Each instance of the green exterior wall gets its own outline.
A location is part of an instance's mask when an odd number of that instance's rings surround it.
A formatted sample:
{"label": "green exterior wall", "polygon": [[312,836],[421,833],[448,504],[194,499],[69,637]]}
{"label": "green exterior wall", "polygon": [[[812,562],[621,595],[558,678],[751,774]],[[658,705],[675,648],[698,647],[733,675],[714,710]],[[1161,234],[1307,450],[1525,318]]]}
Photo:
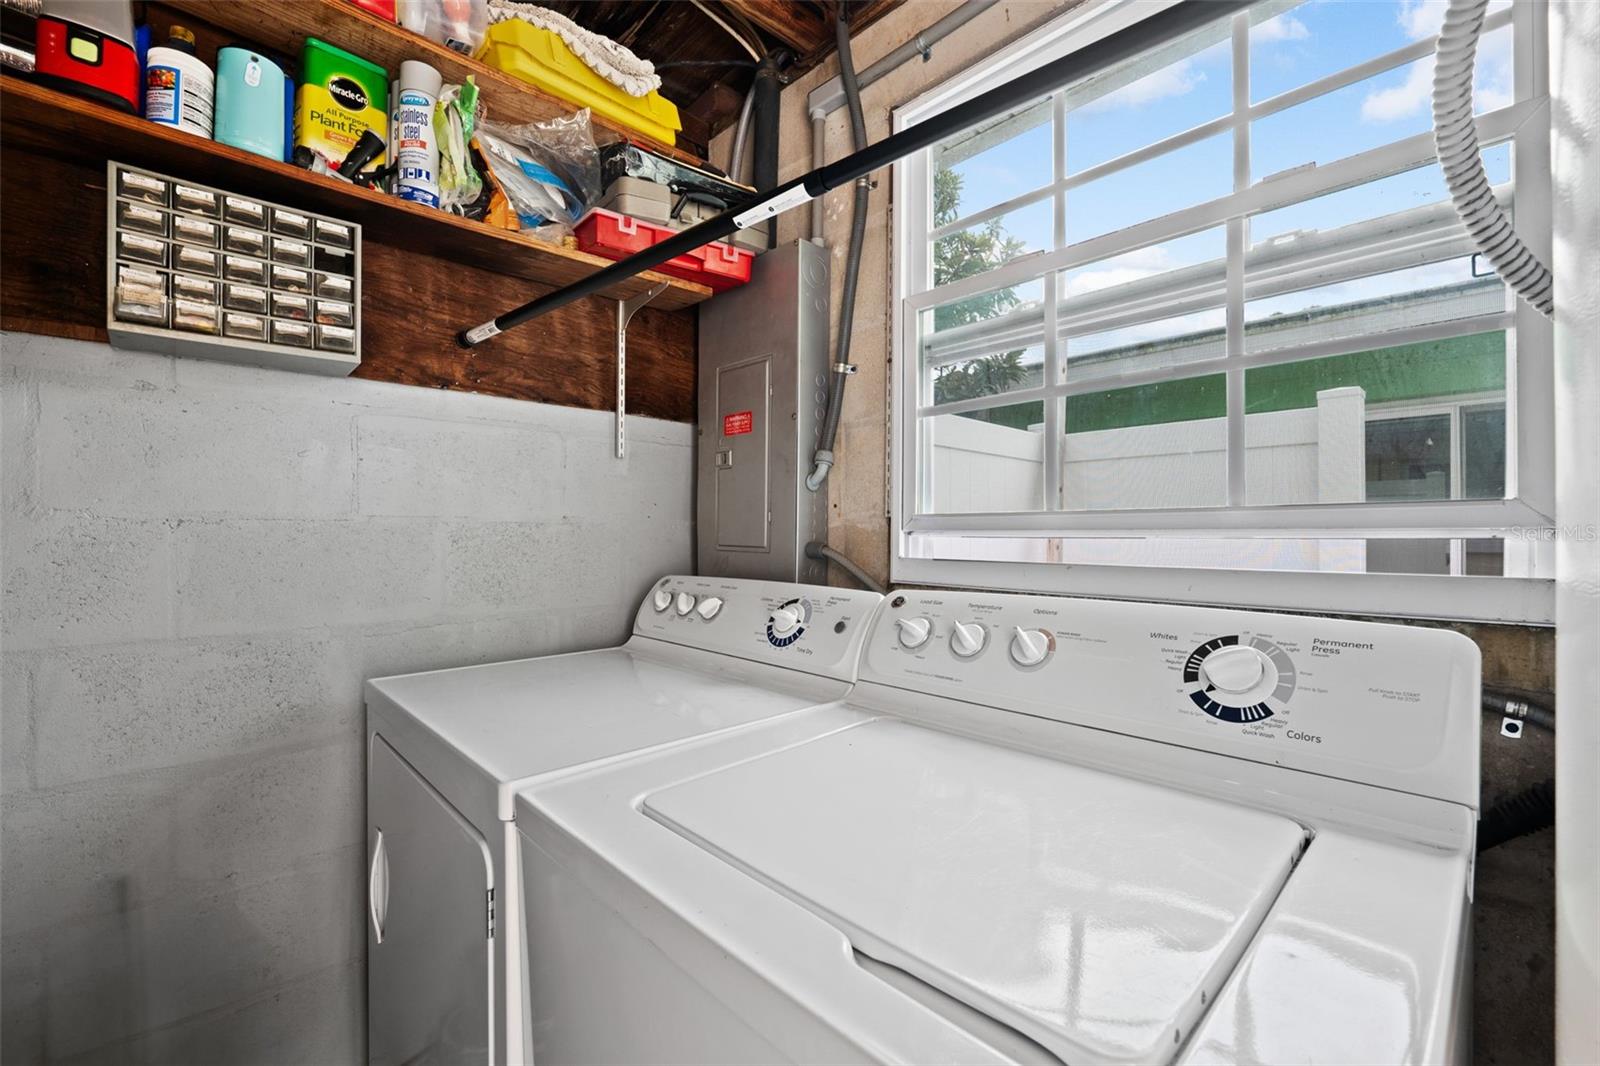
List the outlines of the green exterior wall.
{"label": "green exterior wall", "polygon": [[[1506,383],[1506,339],[1502,331],[1376,349],[1251,369],[1246,372],[1246,415],[1315,407],[1317,392],[1356,384],[1364,388],[1368,405],[1504,390]],[[1226,417],[1226,377],[1220,373],[1072,396],[1066,399],[1066,432],[1076,433]],[[1020,429],[1043,422],[1043,404],[1037,401],[976,412],[971,417]]]}

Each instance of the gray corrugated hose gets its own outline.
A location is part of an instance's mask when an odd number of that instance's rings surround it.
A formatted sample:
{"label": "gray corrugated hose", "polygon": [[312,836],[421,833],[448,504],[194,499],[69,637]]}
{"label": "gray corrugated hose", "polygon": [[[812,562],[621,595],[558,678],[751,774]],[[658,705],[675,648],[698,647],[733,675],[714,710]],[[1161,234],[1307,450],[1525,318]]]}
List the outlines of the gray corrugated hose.
{"label": "gray corrugated hose", "polygon": [[[837,344],[827,410],[814,459],[814,470],[806,477],[806,487],[814,493],[822,487],[834,462],[833,446],[835,442],[843,403],[845,385],[854,368],[848,361],[851,339],[855,297],[867,217],[870,183],[864,175],[855,182],[852,224],[841,293]],[[842,4],[836,20],[837,51],[848,108],[854,146],[857,152],[867,147],[864,119],[851,49],[848,24]]]}
{"label": "gray corrugated hose", "polygon": [[1508,216],[1495,198],[1482,163],[1475,124],[1472,91],[1478,41],[1489,0],[1451,0],[1438,39],[1432,103],[1436,152],[1457,212],[1478,250],[1488,259],[1503,280],[1522,298],[1547,317],[1553,316],[1553,280],[1549,270],[1517,235]]}
{"label": "gray corrugated hose", "polygon": [[864,589],[884,595],[887,590],[877,582],[852,560],[823,542],[813,541],[805,546],[805,556],[818,561],[830,561],[837,565],[858,582]]}

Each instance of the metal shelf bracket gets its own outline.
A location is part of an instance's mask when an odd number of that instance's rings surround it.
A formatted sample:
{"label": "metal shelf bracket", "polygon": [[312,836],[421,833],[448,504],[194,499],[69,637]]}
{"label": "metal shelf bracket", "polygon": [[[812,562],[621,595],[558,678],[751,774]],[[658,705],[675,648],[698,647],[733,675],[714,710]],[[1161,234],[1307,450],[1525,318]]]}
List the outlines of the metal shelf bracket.
{"label": "metal shelf bracket", "polygon": [[615,455],[619,460],[625,456],[625,392],[626,388],[627,328],[634,314],[667,288],[669,283],[663,282],[648,291],[617,302],[616,353]]}

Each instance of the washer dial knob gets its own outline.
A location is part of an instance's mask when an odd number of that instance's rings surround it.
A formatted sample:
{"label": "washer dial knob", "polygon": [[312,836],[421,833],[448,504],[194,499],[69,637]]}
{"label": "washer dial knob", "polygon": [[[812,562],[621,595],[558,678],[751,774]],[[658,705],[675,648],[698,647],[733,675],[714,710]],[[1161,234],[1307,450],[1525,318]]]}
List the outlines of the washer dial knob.
{"label": "washer dial knob", "polygon": [[1258,684],[1270,664],[1265,655],[1254,647],[1241,645],[1216,649],[1200,663],[1200,673],[1210,687],[1228,694],[1238,694],[1248,692]]}
{"label": "washer dial knob", "polygon": [[804,598],[795,598],[782,603],[770,612],[765,628],[766,638],[773,647],[783,648],[798,641],[806,631],[813,615],[811,605]]}
{"label": "washer dial knob", "polygon": [[677,594],[675,605],[676,613],[680,616],[687,616],[693,609],[696,603],[696,597],[686,592],[681,592]]}
{"label": "washer dial knob", "polygon": [[953,626],[951,636],[951,649],[958,657],[969,658],[981,651],[986,643],[987,631],[981,624],[957,622]]}
{"label": "washer dial knob", "polygon": [[1010,648],[1011,658],[1020,666],[1029,667],[1038,665],[1049,656],[1051,649],[1049,636],[1040,630],[1030,630],[1015,626]]}
{"label": "washer dial knob", "polygon": [[1205,714],[1225,722],[1242,725],[1256,723],[1285,711],[1295,692],[1296,672],[1291,655],[1269,638],[1251,634],[1227,634],[1209,640],[1192,650],[1182,666],[1182,677],[1189,700]]}
{"label": "washer dial knob", "polygon": [[655,591],[652,598],[652,606],[656,612],[664,612],[671,606],[673,599],[672,593],[666,589],[662,588]]}
{"label": "washer dial knob", "polygon": [[932,631],[932,622],[925,617],[897,619],[897,638],[900,645],[905,648],[912,649],[918,648],[926,643]]}
{"label": "washer dial knob", "polygon": [[725,603],[720,597],[708,596],[701,600],[695,612],[704,620],[710,621],[718,614]]}

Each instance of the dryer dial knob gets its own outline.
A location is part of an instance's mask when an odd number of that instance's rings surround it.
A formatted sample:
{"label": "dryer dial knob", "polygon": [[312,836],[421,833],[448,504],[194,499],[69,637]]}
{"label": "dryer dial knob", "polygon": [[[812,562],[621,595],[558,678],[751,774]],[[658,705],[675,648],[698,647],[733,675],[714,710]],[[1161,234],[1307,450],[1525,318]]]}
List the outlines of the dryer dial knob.
{"label": "dryer dial knob", "polygon": [[675,600],[677,614],[681,616],[686,616],[694,609],[696,602],[696,596],[685,592],[679,592]]}
{"label": "dryer dial knob", "polygon": [[792,607],[780,607],[772,612],[769,621],[772,632],[778,635],[784,635],[793,631],[799,624],[801,619],[798,610]]}
{"label": "dryer dial knob", "polygon": [[652,598],[652,606],[656,612],[665,612],[671,605],[673,600],[673,596],[671,592],[663,588],[655,591]]}
{"label": "dryer dial knob", "polygon": [[959,657],[968,658],[973,656],[983,649],[987,634],[982,624],[957,622],[953,626],[951,637],[951,649]]}
{"label": "dryer dial knob", "polygon": [[1047,658],[1051,651],[1049,636],[1038,630],[1031,630],[1015,627],[1010,649],[1011,658],[1020,666],[1029,667],[1038,665]]}
{"label": "dryer dial knob", "polygon": [[932,630],[932,623],[925,617],[903,618],[897,621],[897,638],[901,646],[910,649],[919,647],[926,643]]}
{"label": "dryer dial knob", "polygon": [[1205,658],[1199,667],[1206,684],[1224,693],[1237,694],[1248,692],[1259,683],[1269,664],[1265,655],[1252,646],[1231,646],[1218,649]]}
{"label": "dryer dial knob", "polygon": [[720,597],[708,596],[701,600],[695,612],[704,620],[710,621],[718,614],[723,606],[724,602]]}

